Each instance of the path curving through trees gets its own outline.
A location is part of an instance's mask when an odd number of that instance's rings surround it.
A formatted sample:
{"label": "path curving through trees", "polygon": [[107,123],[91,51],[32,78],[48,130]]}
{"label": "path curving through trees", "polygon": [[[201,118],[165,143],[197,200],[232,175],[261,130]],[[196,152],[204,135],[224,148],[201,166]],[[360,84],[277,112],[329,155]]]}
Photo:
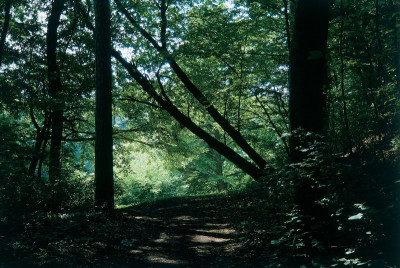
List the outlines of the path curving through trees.
{"label": "path curving through trees", "polygon": [[118,238],[108,253],[111,258],[103,263],[125,267],[132,265],[148,267],[264,267],[264,265],[246,261],[242,256],[238,256],[237,252],[241,246],[239,242],[240,234],[235,228],[235,217],[239,212],[234,204],[230,205],[228,197],[186,197],[184,198],[177,198],[126,208],[121,210],[123,220],[127,227],[122,237],[115,233],[113,234]]}
{"label": "path curving through trees", "polygon": [[188,197],[179,197],[117,209],[114,215],[107,217],[100,213],[68,213],[52,216],[45,214],[33,216],[29,222],[20,226],[12,226],[13,231],[3,233],[14,234],[8,237],[0,234],[0,245],[5,249],[0,255],[0,267],[147,267],[264,267],[270,260],[247,248],[241,222],[246,220],[249,212],[246,205],[251,201],[249,196],[233,195],[220,195],[218,196]]}

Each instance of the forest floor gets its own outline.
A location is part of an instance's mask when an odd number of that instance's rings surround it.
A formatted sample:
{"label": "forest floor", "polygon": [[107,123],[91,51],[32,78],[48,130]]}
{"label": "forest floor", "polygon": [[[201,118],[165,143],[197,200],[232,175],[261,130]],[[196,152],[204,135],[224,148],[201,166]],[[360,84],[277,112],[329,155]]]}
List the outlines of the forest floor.
{"label": "forest floor", "polygon": [[[293,236],[286,231],[291,229],[290,217],[290,206],[285,206],[285,199],[279,196],[274,199],[265,194],[265,187],[242,193],[210,196],[178,197],[116,209],[115,214],[107,217],[99,213],[89,212],[76,212],[53,215],[44,212],[23,216],[14,212],[16,218],[8,220],[8,225],[0,219],[0,268],[17,267],[239,267],[301,267],[305,262],[304,256],[298,254]],[[394,247],[386,243],[374,243],[360,247],[356,235],[354,239],[347,235],[343,235],[347,242],[338,244],[336,252],[318,254],[307,267],[398,267],[393,257],[397,259]],[[386,253],[393,255],[389,266]],[[348,223],[363,228],[358,223]],[[363,234],[365,229],[360,229]]]}
{"label": "forest floor", "polygon": [[269,262],[261,255],[255,256],[247,246],[242,233],[240,222],[245,219],[249,212],[243,209],[243,204],[249,204],[250,198],[247,203],[238,195],[233,196],[213,196],[173,198],[119,209],[111,219],[93,214],[70,214],[60,215],[56,218],[43,217],[37,224],[31,223],[23,226],[17,238],[9,239],[3,233],[0,238],[1,245],[4,251],[0,256],[0,267],[34,267],[38,266],[53,267],[263,267]]}

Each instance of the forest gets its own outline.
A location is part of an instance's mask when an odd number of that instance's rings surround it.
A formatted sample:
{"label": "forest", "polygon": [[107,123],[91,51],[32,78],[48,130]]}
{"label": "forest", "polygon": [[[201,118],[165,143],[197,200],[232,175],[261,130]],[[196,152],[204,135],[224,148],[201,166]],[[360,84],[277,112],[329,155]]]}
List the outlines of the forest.
{"label": "forest", "polygon": [[40,0],[0,0],[0,267],[400,267],[400,0]]}

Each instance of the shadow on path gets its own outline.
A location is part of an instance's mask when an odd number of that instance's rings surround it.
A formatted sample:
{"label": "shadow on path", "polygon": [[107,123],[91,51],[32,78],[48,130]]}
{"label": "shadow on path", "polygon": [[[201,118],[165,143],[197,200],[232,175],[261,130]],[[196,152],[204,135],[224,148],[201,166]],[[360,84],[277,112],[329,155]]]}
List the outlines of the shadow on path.
{"label": "shadow on path", "polygon": [[185,198],[177,198],[121,209],[120,212],[127,225],[126,231],[123,238],[119,238],[121,243],[113,245],[112,259],[100,265],[109,264],[128,267],[131,265],[147,267],[242,267],[246,266],[257,267],[255,263],[245,263],[239,256],[235,256],[235,250],[238,246],[238,233],[233,227],[232,219],[235,215],[235,207],[229,205],[229,200],[225,197],[187,197]]}
{"label": "shadow on path", "polygon": [[234,227],[240,219],[246,218],[239,206],[238,199],[234,200],[229,196],[208,196],[206,197],[180,197],[139,205],[117,210],[115,217],[107,218],[100,214],[82,213],[61,214],[54,218],[49,218],[46,214],[31,218],[29,222],[21,224],[21,228],[11,233],[4,232],[0,233],[0,267],[138,267],[264,267],[259,260],[253,260],[243,254],[243,241],[240,241],[240,234]]}

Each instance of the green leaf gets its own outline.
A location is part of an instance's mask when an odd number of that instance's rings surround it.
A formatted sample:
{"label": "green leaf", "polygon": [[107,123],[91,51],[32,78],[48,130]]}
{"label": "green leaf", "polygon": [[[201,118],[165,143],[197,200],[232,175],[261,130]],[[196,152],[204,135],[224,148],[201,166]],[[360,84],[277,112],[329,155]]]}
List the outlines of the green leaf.
{"label": "green leaf", "polygon": [[278,240],[272,240],[270,243],[273,245],[279,244],[281,242]]}
{"label": "green leaf", "polygon": [[362,213],[359,213],[355,215],[349,217],[348,220],[358,220],[362,219],[363,215]]}
{"label": "green leaf", "polygon": [[366,210],[370,207],[365,206],[365,204],[354,204],[354,206],[362,210]]}

